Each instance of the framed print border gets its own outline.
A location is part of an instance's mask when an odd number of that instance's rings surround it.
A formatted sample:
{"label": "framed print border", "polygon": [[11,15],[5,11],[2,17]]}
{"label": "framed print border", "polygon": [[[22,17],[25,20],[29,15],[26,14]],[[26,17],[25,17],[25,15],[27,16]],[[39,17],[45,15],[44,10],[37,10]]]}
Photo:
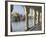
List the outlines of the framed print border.
{"label": "framed print border", "polygon": [[[30,35],[36,35],[45,34],[45,3],[37,2],[31,2],[19,1],[5,1],[5,36],[19,36]],[[27,3],[31,3],[40,4],[44,4],[44,33],[40,33],[28,34],[24,34],[12,35],[8,35],[8,2],[16,2]]]}

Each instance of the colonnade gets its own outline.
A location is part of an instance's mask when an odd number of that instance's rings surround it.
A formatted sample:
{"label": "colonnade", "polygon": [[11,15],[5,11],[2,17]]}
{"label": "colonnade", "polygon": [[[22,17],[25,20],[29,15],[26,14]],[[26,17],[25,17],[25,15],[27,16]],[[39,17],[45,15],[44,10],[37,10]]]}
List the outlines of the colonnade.
{"label": "colonnade", "polygon": [[[32,7],[33,15],[33,22],[34,26],[38,26],[39,28],[39,24],[41,27],[40,22],[41,17],[40,19],[41,11],[39,7]],[[31,8],[28,7],[24,7],[25,11],[25,17],[26,15],[25,19],[26,17],[25,21],[26,20],[25,24],[26,22],[25,26],[25,30],[28,30],[29,26],[28,21],[28,17],[29,9]]]}

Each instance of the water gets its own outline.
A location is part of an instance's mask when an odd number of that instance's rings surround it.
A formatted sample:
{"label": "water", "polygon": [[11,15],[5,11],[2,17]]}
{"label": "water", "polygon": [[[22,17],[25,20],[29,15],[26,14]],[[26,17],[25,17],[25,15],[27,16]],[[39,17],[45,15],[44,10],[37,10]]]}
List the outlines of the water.
{"label": "water", "polygon": [[[17,32],[26,31],[24,30],[25,28],[25,21],[21,21],[17,22],[12,22],[12,32]],[[31,19],[30,18],[28,22],[29,24],[29,28],[30,28],[35,25],[33,25],[33,20]]]}

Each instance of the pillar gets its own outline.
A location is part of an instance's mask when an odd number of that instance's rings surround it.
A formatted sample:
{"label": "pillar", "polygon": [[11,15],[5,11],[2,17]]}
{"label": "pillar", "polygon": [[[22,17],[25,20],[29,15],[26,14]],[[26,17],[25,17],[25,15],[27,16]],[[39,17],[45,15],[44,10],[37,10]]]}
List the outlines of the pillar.
{"label": "pillar", "polygon": [[33,25],[35,25],[35,9],[33,8],[32,12],[33,10]]}
{"label": "pillar", "polygon": [[25,31],[29,30],[28,29],[28,14],[26,9],[26,5],[24,8],[25,12]]}
{"label": "pillar", "polygon": [[38,24],[38,15],[39,13],[37,9],[36,11],[36,15],[37,13],[36,20],[36,24]]}

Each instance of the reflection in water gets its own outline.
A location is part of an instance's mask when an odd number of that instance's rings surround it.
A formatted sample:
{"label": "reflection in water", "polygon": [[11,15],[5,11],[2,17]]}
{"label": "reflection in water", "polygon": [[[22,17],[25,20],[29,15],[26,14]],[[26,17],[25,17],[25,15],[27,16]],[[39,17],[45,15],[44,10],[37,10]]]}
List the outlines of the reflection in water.
{"label": "reflection in water", "polygon": [[[25,21],[22,21],[18,22],[12,22],[12,32],[17,32],[26,31],[24,30],[25,28]],[[33,24],[32,19],[29,19],[29,26],[30,28],[34,25],[31,24]]]}

